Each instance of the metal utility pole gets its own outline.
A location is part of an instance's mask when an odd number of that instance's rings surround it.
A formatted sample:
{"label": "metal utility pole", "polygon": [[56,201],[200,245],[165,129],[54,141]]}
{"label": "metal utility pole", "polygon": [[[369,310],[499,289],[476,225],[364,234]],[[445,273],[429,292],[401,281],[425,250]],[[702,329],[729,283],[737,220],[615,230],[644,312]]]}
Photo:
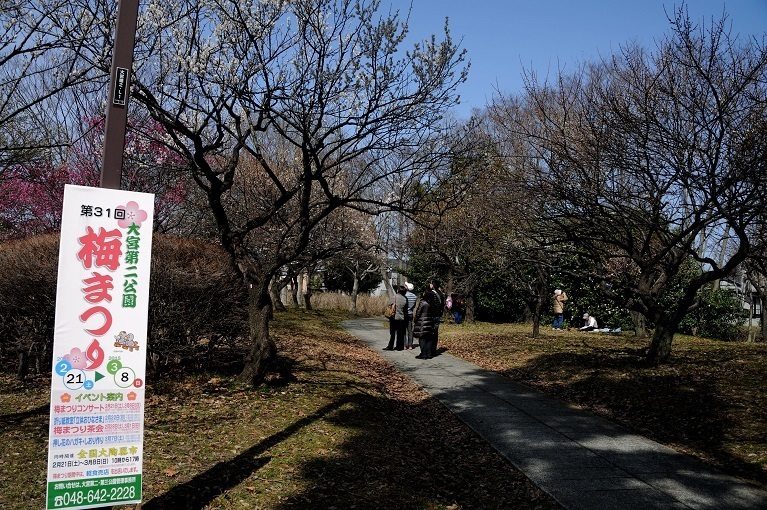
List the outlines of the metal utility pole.
{"label": "metal utility pole", "polygon": [[138,13],[139,0],[119,0],[111,74],[106,117],[104,145],[100,186],[104,188],[120,189],[127,117],[127,113]]}

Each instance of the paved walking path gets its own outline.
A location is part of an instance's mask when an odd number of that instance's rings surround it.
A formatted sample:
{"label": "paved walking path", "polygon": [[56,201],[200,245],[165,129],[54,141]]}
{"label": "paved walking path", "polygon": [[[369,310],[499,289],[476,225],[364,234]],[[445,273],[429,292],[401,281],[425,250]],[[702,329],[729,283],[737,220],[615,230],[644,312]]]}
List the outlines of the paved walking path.
{"label": "paved walking path", "polygon": [[516,467],[567,509],[590,510],[707,509],[717,510],[742,509],[767,509],[767,492],[739,479],[722,473],[676,451],[632,433],[621,427],[587,412],[574,408],[521,384],[445,353],[430,360],[414,359],[418,351],[382,351],[388,342],[388,326],[383,318],[345,320],[343,327],[368,345],[436,398],[485,439]]}

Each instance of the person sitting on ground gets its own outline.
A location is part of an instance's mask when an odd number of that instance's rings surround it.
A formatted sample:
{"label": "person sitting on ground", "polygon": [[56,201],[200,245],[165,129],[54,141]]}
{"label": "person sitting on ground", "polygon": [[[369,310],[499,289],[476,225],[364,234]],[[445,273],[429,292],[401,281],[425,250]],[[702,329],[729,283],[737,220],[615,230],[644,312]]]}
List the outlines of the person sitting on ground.
{"label": "person sitting on ground", "polygon": [[588,313],[583,314],[583,319],[586,321],[584,326],[580,328],[580,331],[593,331],[598,328],[598,325],[596,319]]}

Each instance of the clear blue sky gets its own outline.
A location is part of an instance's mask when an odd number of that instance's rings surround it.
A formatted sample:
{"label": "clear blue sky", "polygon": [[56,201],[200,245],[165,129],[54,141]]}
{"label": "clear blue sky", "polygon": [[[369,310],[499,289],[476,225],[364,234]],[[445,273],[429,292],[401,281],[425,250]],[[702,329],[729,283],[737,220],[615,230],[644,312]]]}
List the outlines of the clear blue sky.
{"label": "clear blue sky", "polygon": [[[452,36],[466,51],[471,64],[468,81],[461,89],[462,104],[456,112],[459,117],[468,117],[472,108],[483,108],[498,89],[505,93],[517,93],[522,89],[522,69],[534,68],[540,77],[548,71],[553,76],[560,65],[573,70],[576,63],[616,52],[625,43],[635,41],[649,48],[654,48],[654,41],[670,31],[664,8],[671,14],[680,1],[646,0],[412,0],[410,32],[412,38],[422,39],[431,34],[441,35],[445,17],[448,17]],[[767,0],[688,0],[687,5],[692,20],[710,22],[712,18],[718,20],[726,9],[734,33],[761,38],[767,31]],[[410,0],[389,0],[391,6],[405,15],[410,4]],[[382,0],[382,10],[388,10],[387,0]]]}

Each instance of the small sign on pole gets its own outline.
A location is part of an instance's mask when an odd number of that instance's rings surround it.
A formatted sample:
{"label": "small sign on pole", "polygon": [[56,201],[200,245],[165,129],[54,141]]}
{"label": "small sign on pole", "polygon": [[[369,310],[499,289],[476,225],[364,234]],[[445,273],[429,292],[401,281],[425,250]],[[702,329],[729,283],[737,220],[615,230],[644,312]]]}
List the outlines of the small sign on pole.
{"label": "small sign on pole", "polygon": [[119,106],[125,106],[126,104],[127,91],[129,83],[129,70],[125,68],[117,67],[115,77],[115,87],[113,97],[113,104]]}
{"label": "small sign on pole", "polygon": [[154,195],[150,194],[67,185],[65,189],[60,244],[52,370],[46,509],[81,509],[142,502],[142,478],[145,375],[148,307]]}

